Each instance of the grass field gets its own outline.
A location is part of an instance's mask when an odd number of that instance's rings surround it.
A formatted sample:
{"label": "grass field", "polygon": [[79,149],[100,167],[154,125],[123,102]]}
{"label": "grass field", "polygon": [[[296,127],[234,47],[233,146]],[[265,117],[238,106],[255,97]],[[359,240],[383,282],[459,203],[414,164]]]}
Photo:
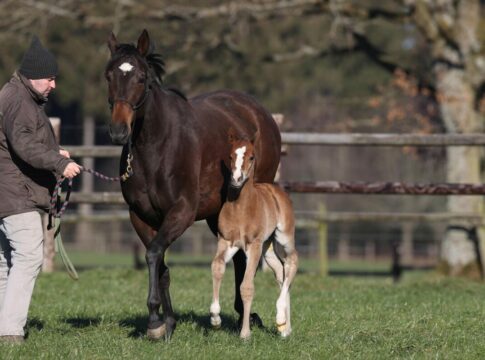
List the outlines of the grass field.
{"label": "grass field", "polygon": [[253,330],[250,341],[241,341],[238,337],[235,314],[232,308],[233,294],[233,270],[229,267],[224,280],[221,299],[223,326],[219,331],[210,329],[208,311],[211,299],[211,283],[210,268],[181,265],[171,267],[172,281],[172,298],[178,321],[178,325],[171,342],[151,342],[145,338],[146,319],[147,271],[136,271],[126,267],[97,268],[81,271],[79,282],[71,281],[64,271],[41,275],[36,287],[29,317],[27,342],[21,346],[0,345],[0,359],[273,359],[394,359],[398,358],[479,359],[485,355],[485,343],[482,338],[485,333],[485,288],[483,284],[456,279],[446,279],[432,273],[407,273],[401,283],[394,286],[388,278],[322,278],[316,274],[305,272],[297,275],[292,292],[292,315],[293,333],[289,339],[281,339],[276,333],[274,323],[277,289],[272,274],[259,272],[256,281],[256,295],[253,308],[262,317],[265,327]]}

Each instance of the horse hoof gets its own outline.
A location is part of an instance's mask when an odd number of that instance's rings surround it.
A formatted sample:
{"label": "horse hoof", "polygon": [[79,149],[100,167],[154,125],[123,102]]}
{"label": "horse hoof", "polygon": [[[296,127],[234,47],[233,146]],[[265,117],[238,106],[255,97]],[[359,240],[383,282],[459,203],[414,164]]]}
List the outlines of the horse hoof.
{"label": "horse hoof", "polygon": [[284,324],[277,324],[277,328],[278,332],[283,333],[286,329],[286,323],[282,323]]}
{"label": "horse hoof", "polygon": [[147,329],[147,337],[151,340],[158,340],[163,337],[166,336],[167,332],[166,331],[166,326],[167,325],[163,324],[159,327],[154,329]]}
{"label": "horse hoof", "polygon": [[242,332],[240,335],[240,339],[244,341],[248,341],[250,338],[250,334],[251,336],[250,332],[246,333],[243,334]]}
{"label": "horse hoof", "polygon": [[281,336],[281,337],[285,338],[289,336],[291,333],[291,328],[286,325],[288,324],[285,323],[283,324],[277,324],[277,329]]}
{"label": "horse hoof", "polygon": [[221,319],[218,315],[217,317],[211,317],[210,321],[212,326],[212,328],[216,330],[221,328]]}

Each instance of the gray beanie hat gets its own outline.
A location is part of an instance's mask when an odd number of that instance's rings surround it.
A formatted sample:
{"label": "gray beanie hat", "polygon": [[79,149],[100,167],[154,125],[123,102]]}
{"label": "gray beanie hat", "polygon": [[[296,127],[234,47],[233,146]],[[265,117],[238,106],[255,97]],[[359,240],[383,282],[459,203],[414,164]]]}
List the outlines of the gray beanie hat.
{"label": "gray beanie hat", "polygon": [[24,55],[19,70],[20,74],[29,79],[45,79],[57,76],[58,68],[56,60],[53,54],[43,47],[38,37],[34,35],[31,43]]}

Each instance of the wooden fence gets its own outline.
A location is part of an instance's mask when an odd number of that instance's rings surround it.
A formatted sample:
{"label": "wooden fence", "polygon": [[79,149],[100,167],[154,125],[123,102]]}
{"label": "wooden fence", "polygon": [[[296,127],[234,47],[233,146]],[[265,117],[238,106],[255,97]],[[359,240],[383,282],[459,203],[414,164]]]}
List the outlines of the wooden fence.
{"label": "wooden fence", "polygon": [[[351,146],[479,146],[485,145],[485,135],[475,134],[435,134],[429,135],[407,134],[339,134],[317,133],[282,133],[282,143],[288,145]],[[392,183],[373,183],[322,181],[320,182],[283,182],[279,183],[288,191],[303,193],[340,193],[422,195],[485,195],[485,185],[479,184],[408,184],[396,182]],[[298,221],[298,226],[319,229],[320,238],[319,245],[319,254],[322,273],[327,273],[328,263],[326,251],[327,241],[326,229],[329,222],[357,221],[391,221],[405,222],[409,221],[442,222],[448,222],[454,220],[465,220],[476,226],[483,227],[484,222],[481,214],[418,213],[391,214],[387,213],[312,213],[300,214]],[[75,192],[71,196],[71,202],[85,204],[125,204],[120,192],[90,192]],[[115,146],[66,146],[73,157],[90,158],[106,158],[119,157],[121,153],[121,147]],[[98,215],[94,216],[88,213],[75,216],[66,216],[65,221],[106,221],[120,218],[120,215]],[[127,214],[121,217],[127,219]],[[118,174],[108,174],[113,176]]]}
{"label": "wooden fence", "polygon": [[[282,133],[282,143],[290,145],[350,146],[485,146],[485,135],[473,134],[437,134],[429,135],[407,134],[333,134],[311,133]],[[398,182],[394,183],[354,183],[329,181],[327,182],[282,182],[281,185],[288,191],[293,192],[316,193],[339,193],[384,194],[437,195],[485,195],[485,185],[481,184],[407,184]],[[121,153],[121,146],[66,146],[73,157],[103,158],[110,157],[119,157]],[[97,193],[72,193],[72,202],[92,204],[96,203],[117,203],[122,204],[123,200],[120,193],[107,192]]]}

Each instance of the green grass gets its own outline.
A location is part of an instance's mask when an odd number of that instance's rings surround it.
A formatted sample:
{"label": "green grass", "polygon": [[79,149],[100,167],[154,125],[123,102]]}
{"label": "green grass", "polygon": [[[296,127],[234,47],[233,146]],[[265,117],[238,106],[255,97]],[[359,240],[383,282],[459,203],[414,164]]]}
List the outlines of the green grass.
{"label": "green grass", "polygon": [[146,318],[147,273],[126,267],[100,268],[80,272],[80,280],[74,283],[64,271],[41,275],[36,287],[30,310],[27,343],[18,346],[0,345],[0,358],[5,359],[271,359],[380,359],[412,358],[481,359],[485,351],[483,336],[485,329],[485,289],[481,283],[442,278],[434,274],[407,274],[399,285],[392,285],[390,279],[323,278],[311,273],[297,274],[292,292],[292,315],[293,333],[289,339],[280,339],[276,333],[274,323],[277,290],[272,274],[259,272],[256,281],[256,293],[253,308],[262,318],[266,328],[253,330],[250,341],[241,341],[238,337],[235,314],[232,308],[233,294],[233,269],[228,269],[223,284],[221,301],[223,326],[221,330],[212,330],[209,325],[208,311],[211,299],[211,279],[209,267],[180,266],[172,266],[172,300],[179,324],[170,343],[152,342],[145,338]]}
{"label": "green grass", "polygon": [[[83,269],[95,267],[115,267],[119,266],[128,267],[133,267],[133,255],[128,253],[95,253],[91,252],[67,250],[69,257],[75,266]],[[389,271],[391,264],[390,260],[367,261],[363,260],[354,260],[344,261],[330,260],[329,266],[330,270],[340,271],[344,270],[349,271]],[[167,263],[176,265],[183,264],[197,263],[209,266],[212,260],[212,255],[191,255],[168,252],[167,259]],[[299,269],[306,272],[319,272],[319,264],[318,259],[310,259],[300,258],[300,262]],[[64,268],[60,259],[60,256],[56,256],[56,266],[59,270]],[[144,252],[140,252],[141,260],[144,263]]]}

